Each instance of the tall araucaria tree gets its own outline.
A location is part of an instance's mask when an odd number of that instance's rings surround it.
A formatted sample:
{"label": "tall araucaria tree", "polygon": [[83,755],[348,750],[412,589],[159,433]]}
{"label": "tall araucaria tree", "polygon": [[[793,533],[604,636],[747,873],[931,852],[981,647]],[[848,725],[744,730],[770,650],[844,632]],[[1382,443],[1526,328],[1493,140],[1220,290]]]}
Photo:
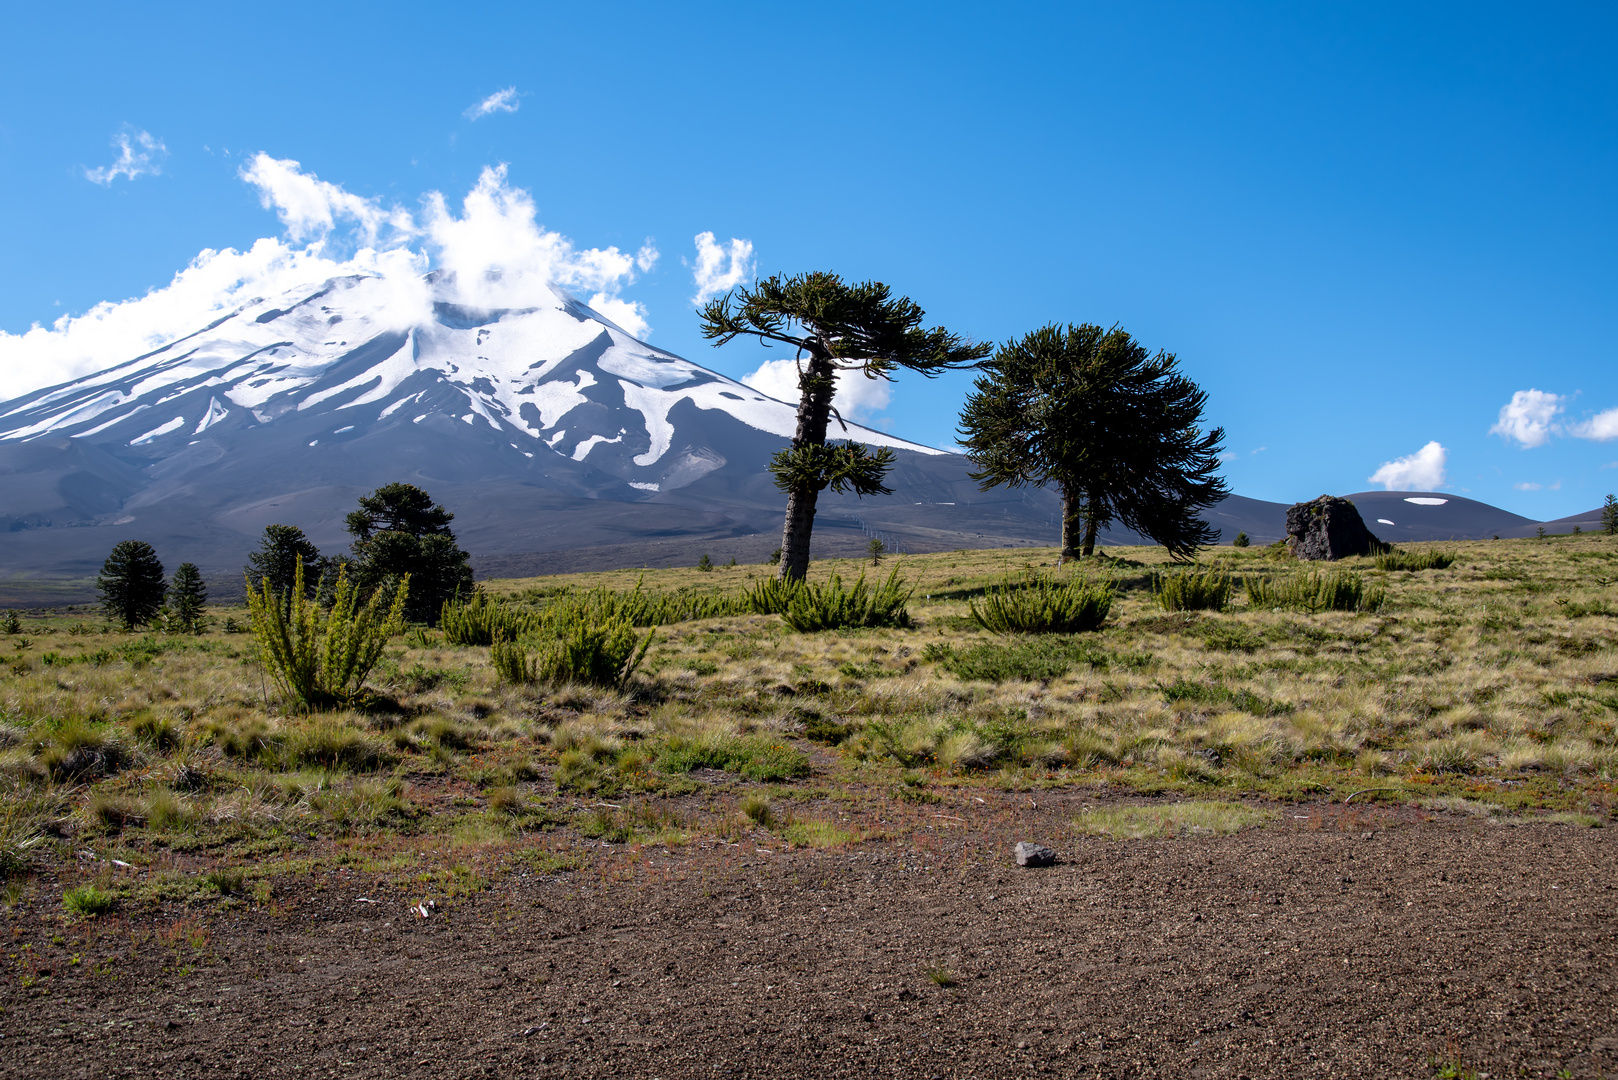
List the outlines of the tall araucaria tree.
{"label": "tall araucaria tree", "polygon": [[1092,555],[1098,530],[1116,521],[1168,548],[1174,559],[1188,559],[1219,535],[1198,514],[1230,493],[1217,473],[1224,431],[1200,429],[1207,394],[1179,372],[1175,355],[1149,352],[1118,327],[1108,330],[1090,324],[1061,326],[1052,324],[1005,344],[985,363],[960,419],[962,442],[978,470],[971,474],[984,487],[1053,484],[1062,497],[1062,559]]}
{"label": "tall araucaria tree", "polygon": [[890,493],[883,481],[892,463],[892,451],[853,441],[827,443],[827,432],[832,415],[847,429],[832,403],[838,371],[856,371],[868,378],[892,379],[901,367],[930,377],[949,369],[968,366],[988,355],[993,346],[976,344],[941,327],[922,328],[925,312],[907,297],[893,298],[888,287],[880,282],[845,283],[835,273],[818,272],[792,276],[777,275],[709,302],[701,313],[701,332],[718,346],[743,335],[797,349],[800,397],[793,442],[774,456],[770,466],[776,485],[788,494],[778,576],[783,580],[802,580],[807,573],[814,516],[819,493],[828,487],[837,492],[852,490],[859,496]]}

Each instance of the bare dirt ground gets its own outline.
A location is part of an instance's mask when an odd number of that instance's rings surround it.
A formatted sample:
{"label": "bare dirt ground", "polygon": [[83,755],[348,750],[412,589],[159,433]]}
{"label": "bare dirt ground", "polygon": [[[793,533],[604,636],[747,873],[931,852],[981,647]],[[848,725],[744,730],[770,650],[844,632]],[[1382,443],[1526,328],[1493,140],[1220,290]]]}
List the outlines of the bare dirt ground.
{"label": "bare dirt ground", "polygon": [[[420,898],[395,878],[336,868],[276,880],[274,904],[117,914],[89,923],[64,919],[59,886],[45,880],[6,919],[8,977],[0,990],[0,1075],[22,1077],[844,1077],[1412,1077],[1618,1075],[1618,941],[1614,886],[1618,831],[1553,825],[1509,825],[1398,808],[1286,805],[1269,825],[1224,837],[1121,841],[1076,836],[1067,824],[1096,791],[1023,794],[977,791],[937,805],[900,808],[915,818],[904,831],[825,851],[707,840],[675,848],[594,845],[578,873],[511,872],[421,918],[406,907]],[[1018,869],[1009,856],[1016,839],[1050,842],[1063,857],[1053,868]]]}

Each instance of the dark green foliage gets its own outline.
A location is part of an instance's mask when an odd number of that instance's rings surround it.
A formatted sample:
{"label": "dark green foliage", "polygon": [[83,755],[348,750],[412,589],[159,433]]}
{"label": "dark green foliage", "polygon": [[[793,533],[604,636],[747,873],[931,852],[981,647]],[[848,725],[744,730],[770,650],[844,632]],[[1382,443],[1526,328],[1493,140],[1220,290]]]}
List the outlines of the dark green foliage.
{"label": "dark green foliage", "polygon": [[782,553],[782,548],[776,547],[772,552],[767,561],[767,565],[779,565]]}
{"label": "dark green foliage", "polygon": [[1027,638],[1015,638],[1002,642],[988,642],[964,648],[941,645],[929,645],[923,657],[964,680],[992,682],[1019,681],[1048,681],[1060,677],[1080,664],[1104,671],[1111,665],[1107,654],[1090,640],[1061,634]]}
{"label": "dark green foliage", "polygon": [[0,621],[0,631],[10,635],[14,635],[20,633],[22,629],[21,621],[16,612],[8,609]]}
{"label": "dark green foliage", "polygon": [[1236,535],[1232,542],[1232,547],[1245,548],[1250,545],[1250,539],[1244,531],[1239,531]]}
{"label": "dark green foliage", "polygon": [[480,587],[475,587],[468,601],[453,600],[441,607],[439,622],[447,644],[468,646],[492,646],[496,640],[515,641],[538,628],[539,620],[531,614],[518,611],[505,602],[491,597]]}
{"label": "dark green foliage", "polygon": [[1048,326],[1005,344],[984,367],[961,417],[962,442],[979,470],[971,475],[984,486],[1055,485],[1063,498],[1063,558],[1091,555],[1098,530],[1115,521],[1166,546],[1173,557],[1184,560],[1215,540],[1218,532],[1197,515],[1229,493],[1217,474],[1224,430],[1201,431],[1205,393],[1178,371],[1173,353],[1150,354],[1121,329],[1086,325]]}
{"label": "dark green foliage", "polygon": [[1154,593],[1159,604],[1166,612],[1201,610],[1223,611],[1235,588],[1228,573],[1215,569],[1193,569],[1154,575]]}
{"label": "dark green foliage", "polygon": [[207,592],[199,570],[193,563],[182,563],[175,573],[169,592],[169,629],[184,633],[200,633],[203,628]]}
{"label": "dark green foliage", "polygon": [[1262,578],[1249,578],[1245,585],[1251,607],[1266,609],[1286,608],[1311,613],[1330,610],[1370,612],[1379,610],[1386,598],[1385,590],[1367,587],[1361,575],[1343,571],[1328,573],[1313,571],[1294,575],[1278,582]]}
{"label": "dark green foliage", "polygon": [[889,490],[882,483],[892,461],[891,451],[852,442],[834,446],[825,443],[838,371],[857,372],[868,378],[890,379],[901,367],[930,376],[975,362],[991,351],[939,327],[923,329],[924,310],[907,298],[894,298],[887,286],[879,282],[846,283],[835,273],[819,272],[793,276],[777,275],[710,302],[701,313],[703,336],[721,345],[743,335],[788,346],[800,357],[798,424],[791,446],[777,454],[769,466],[778,486],[789,493],[780,576],[792,580],[803,580],[808,570],[810,538],[818,493],[829,486],[838,491],[851,490],[862,496]]}
{"label": "dark green foliage", "polygon": [[771,578],[756,582],[754,586],[743,594],[749,611],[760,614],[785,614],[791,599],[797,592],[800,583],[787,581],[777,578]]}
{"label": "dark green foliage", "polygon": [[1604,531],[1607,535],[1618,535],[1618,496],[1609,493],[1605,498],[1601,514],[1601,524]]}
{"label": "dark green foliage", "polygon": [[776,486],[783,491],[830,489],[838,493],[854,492],[857,496],[886,495],[893,491],[882,483],[894,459],[890,448],[871,449],[863,443],[847,441],[784,448],[773,455],[769,467]]}
{"label": "dark green foliage", "polygon": [[1384,571],[1419,571],[1431,569],[1447,569],[1455,562],[1455,555],[1437,551],[1409,552],[1393,549],[1375,557],[1375,568]]}
{"label": "dark green foliage", "polygon": [[102,607],[108,618],[128,629],[151,622],[162,606],[167,587],[164,577],[164,569],[150,545],[142,541],[128,540],[117,544],[107,559],[97,580],[97,587]]}
{"label": "dark green foliage", "polygon": [[713,564],[708,553],[704,552],[699,559],[696,565],[696,569],[703,572],[711,572],[713,569]]}
{"label": "dark green foliage", "polygon": [[264,582],[268,581],[272,592],[282,597],[283,606],[288,605],[296,574],[301,568],[308,598],[314,598],[322,570],[321,553],[297,526],[273,524],[266,527],[259,548],[250,554],[244,572],[252,590],[260,590]]}
{"label": "dark green foliage", "polygon": [[885,542],[879,538],[871,538],[867,545],[867,550],[871,558],[872,566],[878,566],[880,562],[880,558],[887,550]]}
{"label": "dark green foliage", "polygon": [[1109,613],[1114,596],[1111,588],[1073,577],[1064,582],[1055,576],[1031,574],[1026,578],[989,589],[980,608],[976,601],[970,603],[971,618],[982,628],[999,633],[1076,633],[1098,630]]}
{"label": "dark green foliage", "polygon": [[408,574],[412,583],[405,612],[407,620],[432,623],[439,615],[445,603],[472,592],[473,577],[468,554],[459,548],[448,523],[455,517],[420,488],[403,483],[385,485],[359,500],[361,508],[347,515],[346,528],[355,539],[351,546],[354,562],[350,572],[364,594],[387,588]]}
{"label": "dark green foliage", "polygon": [[834,573],[827,583],[798,582],[792,589],[783,616],[788,625],[802,633],[855,627],[908,626],[910,621],[906,605],[915,587],[906,588],[895,567],[886,580],[875,588],[868,587],[864,572],[851,588],[845,588],[839,575]]}
{"label": "dark green foliage", "polygon": [[809,759],[800,751],[782,742],[754,736],[729,736],[703,738],[672,737],[665,743],[657,760],[658,769],[670,773],[685,773],[700,767],[741,774],[746,779],[763,782],[800,778],[810,774]]}

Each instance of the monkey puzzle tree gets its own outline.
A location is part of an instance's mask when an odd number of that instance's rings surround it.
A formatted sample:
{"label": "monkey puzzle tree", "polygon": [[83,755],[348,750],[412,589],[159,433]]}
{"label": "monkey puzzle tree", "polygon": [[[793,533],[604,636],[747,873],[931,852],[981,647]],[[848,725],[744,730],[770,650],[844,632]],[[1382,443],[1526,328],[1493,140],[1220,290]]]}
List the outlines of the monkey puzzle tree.
{"label": "monkey puzzle tree", "polygon": [[281,596],[284,610],[289,607],[297,571],[301,565],[304,575],[306,600],[314,595],[314,587],[320,576],[322,554],[299,527],[279,524],[266,526],[259,548],[250,554],[244,572],[251,586],[257,590],[266,579],[270,584],[272,592]]}
{"label": "monkey puzzle tree", "polygon": [[887,447],[873,451],[861,442],[826,443],[831,416],[847,429],[832,403],[838,371],[858,371],[868,378],[891,379],[901,367],[929,376],[976,362],[988,354],[993,346],[979,345],[939,327],[923,329],[924,311],[907,297],[893,298],[888,287],[880,282],[845,283],[835,273],[819,272],[791,276],[777,275],[714,300],[701,311],[701,333],[719,346],[743,335],[796,348],[800,396],[793,444],[774,455],[770,466],[776,485],[788,494],[779,571],[781,580],[801,580],[807,572],[813,522],[819,493],[828,487],[837,492],[852,490],[859,496],[889,493],[883,482],[893,459]]}
{"label": "monkey puzzle tree", "polygon": [[102,606],[108,618],[116,621],[126,629],[151,623],[162,606],[167,588],[164,578],[164,569],[151,546],[143,541],[127,540],[115,545],[96,580]]}
{"label": "monkey puzzle tree", "polygon": [[181,564],[174,575],[168,593],[170,616],[170,629],[185,633],[200,633],[203,627],[207,595],[206,587],[197,565],[187,562]]}
{"label": "monkey puzzle tree", "polygon": [[468,553],[459,548],[449,525],[454,516],[422,489],[402,482],[384,485],[359,500],[361,508],[347,515],[346,528],[355,539],[351,547],[354,557],[348,572],[356,577],[362,593],[368,594],[409,574],[410,584],[406,618],[435,625],[444,603],[458,595],[469,596],[474,583]]}
{"label": "monkey puzzle tree", "polygon": [[1176,356],[1160,351],[1153,356],[1119,328],[1053,324],[1005,344],[987,361],[962,414],[960,431],[982,487],[1053,484],[1062,497],[1062,559],[1092,555],[1098,529],[1116,521],[1166,547],[1175,559],[1191,558],[1198,547],[1213,543],[1218,533],[1197,515],[1229,493],[1217,474],[1223,429],[1200,430],[1206,394],[1176,370]]}

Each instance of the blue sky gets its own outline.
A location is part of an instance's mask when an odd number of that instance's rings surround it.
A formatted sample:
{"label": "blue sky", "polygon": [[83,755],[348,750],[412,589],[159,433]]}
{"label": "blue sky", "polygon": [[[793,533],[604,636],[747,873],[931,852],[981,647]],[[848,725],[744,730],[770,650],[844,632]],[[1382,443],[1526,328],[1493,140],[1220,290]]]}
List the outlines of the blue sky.
{"label": "blue sky", "polygon": [[[454,209],[489,166],[506,165],[505,187],[530,193],[541,225],[583,249],[656,250],[661,257],[616,279],[611,295],[645,317],[653,342],[738,378],[777,355],[740,342],[716,351],[699,337],[691,304],[697,235],[748,241],[758,274],[823,268],[886,281],[950,328],[996,343],[1050,321],[1118,322],[1149,347],[1170,349],[1210,394],[1209,418],[1228,430],[1230,484],[1243,495],[1285,501],[1424,480],[1541,519],[1589,509],[1618,484],[1614,194],[1618,192],[1618,17],[1609,5],[813,5],[281,5],[266,9],[209,5],[10,5],[0,17],[0,199],[0,330],[10,334],[165,286],[204,249],[246,248],[287,228],[241,173],[261,153],[378,206],[422,212],[422,196],[438,190]],[[970,377],[902,378],[870,422],[923,442],[949,444]],[[508,87],[512,95],[477,119],[468,110]],[[0,394],[21,392],[16,360]]]}

